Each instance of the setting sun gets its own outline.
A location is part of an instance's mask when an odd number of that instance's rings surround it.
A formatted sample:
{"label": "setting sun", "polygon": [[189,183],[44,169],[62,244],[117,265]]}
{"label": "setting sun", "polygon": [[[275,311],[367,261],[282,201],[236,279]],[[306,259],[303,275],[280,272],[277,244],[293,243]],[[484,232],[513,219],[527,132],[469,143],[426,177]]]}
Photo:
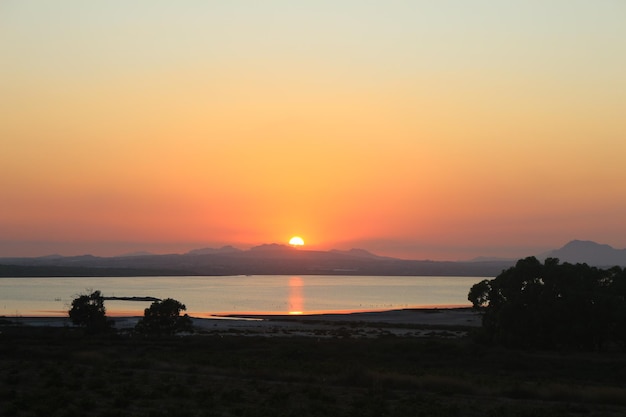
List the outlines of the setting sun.
{"label": "setting sun", "polygon": [[297,236],[295,236],[290,239],[289,244],[293,246],[300,246],[304,245],[304,242],[302,238]]}

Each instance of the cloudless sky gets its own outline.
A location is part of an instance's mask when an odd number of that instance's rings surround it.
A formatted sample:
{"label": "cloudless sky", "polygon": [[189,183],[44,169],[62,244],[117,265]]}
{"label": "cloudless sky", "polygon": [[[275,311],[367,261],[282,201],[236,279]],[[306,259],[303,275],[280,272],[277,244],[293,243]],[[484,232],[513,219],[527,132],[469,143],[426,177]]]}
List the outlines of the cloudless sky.
{"label": "cloudless sky", "polygon": [[286,243],[292,235],[302,235],[309,249],[364,248],[380,254],[417,259],[465,259],[480,255],[522,257],[558,247],[577,237],[626,248],[626,2],[621,0],[481,1],[356,1],[49,1],[7,0],[0,2],[0,256],[34,256],[55,253],[113,255],[142,249],[160,253],[231,244],[241,248],[272,242]]}

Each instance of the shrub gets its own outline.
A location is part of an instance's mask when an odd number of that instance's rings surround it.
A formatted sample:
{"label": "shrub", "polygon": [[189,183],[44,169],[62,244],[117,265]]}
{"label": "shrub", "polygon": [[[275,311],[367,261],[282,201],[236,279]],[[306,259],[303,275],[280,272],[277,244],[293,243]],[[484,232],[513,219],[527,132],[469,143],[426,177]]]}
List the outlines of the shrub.
{"label": "shrub", "polygon": [[104,298],[99,290],[97,290],[87,295],[80,295],[72,301],[71,308],[68,312],[70,319],[74,325],[82,326],[91,332],[100,332],[109,329],[112,325],[112,321],[109,321],[106,316],[106,310],[104,306]]}
{"label": "shrub", "polygon": [[180,315],[181,311],[186,311],[186,306],[178,301],[170,298],[153,302],[151,306],[144,311],[144,316],[137,324],[135,328],[137,332],[148,335],[171,335],[179,332],[188,331],[192,331],[192,322],[190,317],[186,314]]}

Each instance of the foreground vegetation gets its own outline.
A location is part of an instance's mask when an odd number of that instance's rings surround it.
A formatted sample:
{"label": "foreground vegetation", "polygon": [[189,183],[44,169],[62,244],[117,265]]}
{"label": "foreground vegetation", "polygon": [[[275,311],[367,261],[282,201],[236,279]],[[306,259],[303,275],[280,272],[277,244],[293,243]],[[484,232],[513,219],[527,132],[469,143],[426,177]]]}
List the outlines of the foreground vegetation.
{"label": "foreground vegetation", "polygon": [[7,416],[187,416],[548,416],[618,416],[626,414],[626,356],[620,352],[601,353],[522,351],[477,345],[470,339],[406,338],[390,337],[376,339],[281,337],[214,336],[198,334],[192,336],[150,338],[116,334],[89,335],[81,328],[46,328],[6,325],[0,327],[0,415]]}
{"label": "foreground vegetation", "polygon": [[483,337],[485,341],[512,347],[531,347],[547,349],[563,348],[589,350],[601,350],[616,344],[626,350],[626,270],[618,266],[608,269],[602,269],[582,264],[559,263],[559,259],[549,258],[542,264],[534,256],[517,261],[515,266],[504,271],[493,280],[484,280],[471,288],[468,297],[474,307],[483,311]]}
{"label": "foreground vegetation", "polygon": [[[137,324],[135,330],[138,334],[149,336],[158,336],[171,335],[182,332],[192,332],[192,320],[187,314],[181,315],[186,309],[185,305],[174,299],[168,298],[164,300],[154,300],[150,307],[144,310],[144,316]],[[91,335],[113,331],[114,321],[106,317],[106,309],[104,304],[105,298],[97,289],[89,294],[80,295],[72,301],[71,308],[68,312],[69,317],[73,324],[84,327],[87,333]]]}

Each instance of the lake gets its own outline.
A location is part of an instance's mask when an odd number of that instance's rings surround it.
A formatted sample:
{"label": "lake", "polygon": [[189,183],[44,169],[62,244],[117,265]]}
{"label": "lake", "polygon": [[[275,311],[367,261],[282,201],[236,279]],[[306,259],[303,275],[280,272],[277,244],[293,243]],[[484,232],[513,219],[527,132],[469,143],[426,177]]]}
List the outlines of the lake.
{"label": "lake", "polygon": [[[51,316],[66,316],[72,300],[79,295],[99,289],[104,297],[140,297],[173,298],[186,305],[188,314],[195,317],[237,313],[288,314],[307,314],[327,312],[370,311],[393,309],[471,306],[466,296],[472,285],[488,277],[368,276],[309,276],[254,275],[248,276],[113,277],[29,278],[0,278],[0,316],[19,316],[28,317]],[[150,303],[145,301],[106,300],[105,305],[108,316],[141,316]]]}

